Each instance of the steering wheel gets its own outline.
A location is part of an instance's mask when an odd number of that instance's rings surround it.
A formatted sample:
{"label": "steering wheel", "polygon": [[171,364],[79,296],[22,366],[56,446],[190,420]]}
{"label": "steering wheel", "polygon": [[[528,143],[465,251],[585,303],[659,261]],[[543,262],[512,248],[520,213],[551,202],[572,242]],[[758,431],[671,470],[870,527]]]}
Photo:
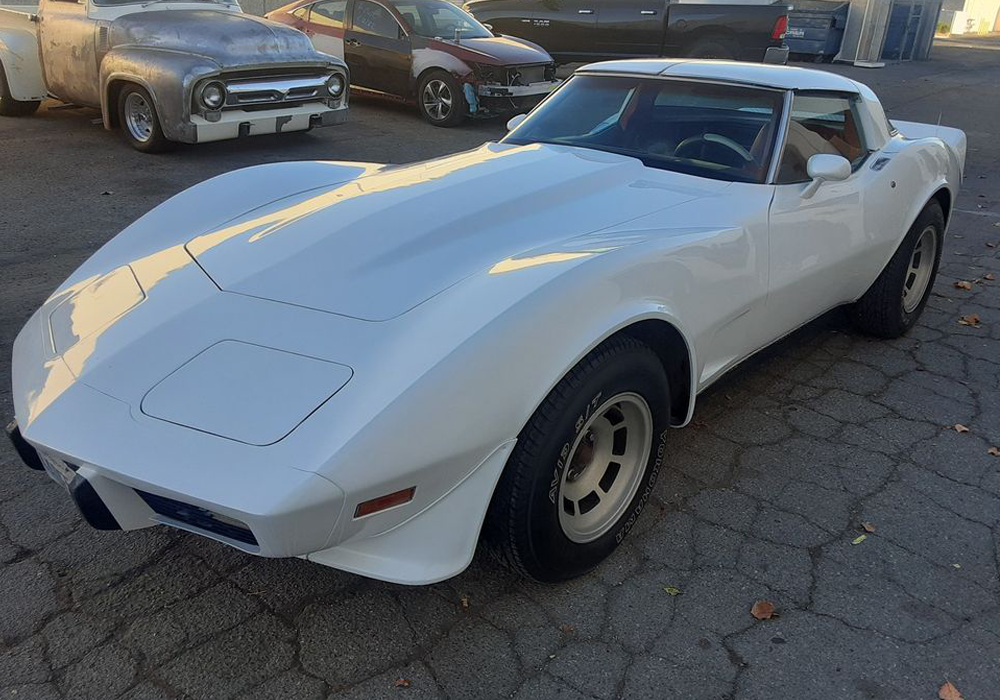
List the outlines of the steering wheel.
{"label": "steering wheel", "polygon": [[713,133],[704,133],[706,134],[696,135],[683,140],[674,150],[674,156],[681,156],[682,150],[687,149],[693,146],[706,142],[718,144],[723,146],[738,154],[743,161],[750,163],[755,160],[748,150],[738,143],[727,137]]}

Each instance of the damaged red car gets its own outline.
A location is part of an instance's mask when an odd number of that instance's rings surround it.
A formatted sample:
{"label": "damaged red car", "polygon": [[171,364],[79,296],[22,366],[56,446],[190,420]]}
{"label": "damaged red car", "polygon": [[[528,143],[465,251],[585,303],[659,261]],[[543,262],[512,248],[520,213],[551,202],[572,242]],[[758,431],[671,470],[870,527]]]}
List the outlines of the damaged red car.
{"label": "damaged red car", "polygon": [[424,119],[437,126],[455,126],[466,118],[525,112],[537,104],[558,85],[553,58],[543,48],[522,39],[497,35],[465,11],[445,0],[300,0],[267,14],[267,18],[293,26],[309,36],[317,50],[344,59],[350,70],[351,89],[415,102]]}

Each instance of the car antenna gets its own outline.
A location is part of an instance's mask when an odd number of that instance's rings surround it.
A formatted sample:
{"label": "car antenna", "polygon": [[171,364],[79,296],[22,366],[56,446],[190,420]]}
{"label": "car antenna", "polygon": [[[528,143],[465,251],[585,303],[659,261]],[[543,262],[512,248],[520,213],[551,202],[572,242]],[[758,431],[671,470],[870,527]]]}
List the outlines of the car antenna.
{"label": "car antenna", "polygon": [[454,31],[454,42],[456,43],[460,43],[461,38],[461,34],[463,30],[462,28],[458,27],[456,27]]}

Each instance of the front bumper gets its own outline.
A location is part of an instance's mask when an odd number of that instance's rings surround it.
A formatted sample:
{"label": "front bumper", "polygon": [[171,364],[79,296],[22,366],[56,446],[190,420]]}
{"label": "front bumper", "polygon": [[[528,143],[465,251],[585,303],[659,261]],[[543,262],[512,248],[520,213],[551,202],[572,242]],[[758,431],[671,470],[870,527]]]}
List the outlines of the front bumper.
{"label": "front bumper", "polygon": [[485,83],[478,86],[477,93],[480,97],[504,97],[513,98],[536,97],[540,98],[549,94],[561,84],[561,80],[552,80],[524,85],[506,86],[502,85]]}
{"label": "front bumper", "polygon": [[190,119],[193,127],[191,134],[191,142],[202,143],[256,135],[301,131],[317,127],[330,126],[347,122],[349,108],[346,104],[335,108],[316,102],[297,106],[255,111],[239,109],[229,109],[222,111],[217,121],[211,121],[200,115],[192,115]]}

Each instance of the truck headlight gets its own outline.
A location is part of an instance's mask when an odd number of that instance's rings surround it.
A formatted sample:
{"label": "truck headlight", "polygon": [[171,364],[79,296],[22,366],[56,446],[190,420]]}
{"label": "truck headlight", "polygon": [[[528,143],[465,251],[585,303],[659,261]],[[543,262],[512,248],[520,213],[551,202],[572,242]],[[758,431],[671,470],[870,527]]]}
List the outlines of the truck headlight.
{"label": "truck headlight", "polygon": [[340,74],[334,73],[327,79],[326,84],[327,89],[330,95],[334,97],[338,97],[343,94],[346,84],[344,77]]}
{"label": "truck headlight", "polygon": [[225,102],[227,93],[225,84],[219,81],[213,81],[208,83],[201,89],[200,96],[201,103],[207,108],[213,110],[220,108]]}

